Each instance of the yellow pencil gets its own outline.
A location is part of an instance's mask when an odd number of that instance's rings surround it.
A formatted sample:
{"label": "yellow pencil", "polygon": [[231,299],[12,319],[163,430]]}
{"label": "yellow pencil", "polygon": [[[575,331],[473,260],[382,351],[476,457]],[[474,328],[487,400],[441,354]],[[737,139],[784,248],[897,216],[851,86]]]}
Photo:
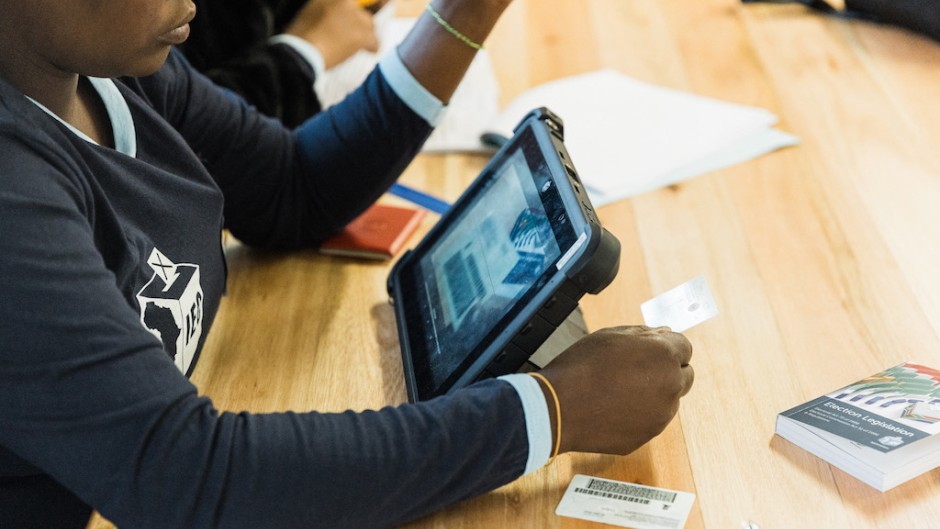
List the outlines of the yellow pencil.
{"label": "yellow pencil", "polygon": [[356,0],[359,7],[366,10],[371,13],[375,14],[381,9],[382,9],[387,2],[384,0]]}

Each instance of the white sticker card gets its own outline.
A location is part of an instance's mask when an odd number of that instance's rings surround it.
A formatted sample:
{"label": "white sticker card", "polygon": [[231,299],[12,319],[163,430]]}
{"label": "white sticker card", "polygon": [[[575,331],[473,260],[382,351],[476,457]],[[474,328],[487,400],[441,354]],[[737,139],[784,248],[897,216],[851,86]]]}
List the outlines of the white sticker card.
{"label": "white sticker card", "polygon": [[597,478],[580,474],[574,476],[555,512],[557,515],[575,518],[635,529],[680,529],[684,527],[696,496],[692,493],[677,491]]}
{"label": "white sticker card", "polygon": [[646,325],[650,327],[668,326],[675,332],[682,332],[717,315],[719,312],[704,276],[699,276],[641,304],[641,311]]}

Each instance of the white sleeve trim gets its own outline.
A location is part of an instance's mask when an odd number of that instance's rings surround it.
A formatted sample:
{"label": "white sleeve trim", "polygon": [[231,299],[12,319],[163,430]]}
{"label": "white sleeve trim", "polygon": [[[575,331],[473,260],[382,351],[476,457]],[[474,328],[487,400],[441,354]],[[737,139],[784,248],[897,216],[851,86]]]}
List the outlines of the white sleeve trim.
{"label": "white sleeve trim", "polygon": [[326,70],[325,61],[320,51],[312,44],[308,41],[294,35],[284,34],[280,34],[271,37],[268,41],[271,44],[284,44],[289,46],[294,49],[297,53],[309,63],[314,71],[315,78],[319,80]]}
{"label": "white sleeve trim", "polygon": [[524,475],[540,468],[546,464],[550,458],[552,447],[552,436],[550,418],[547,404],[542,390],[537,380],[529,375],[521,374],[512,374],[499,377],[499,379],[505,381],[514,387],[520,398],[526,422],[526,427],[529,444],[529,452]]}
{"label": "white sleeve trim", "polygon": [[396,49],[384,55],[380,61],[378,67],[393,90],[404,103],[433,127],[439,124],[446,106],[417,81],[401,60]]}

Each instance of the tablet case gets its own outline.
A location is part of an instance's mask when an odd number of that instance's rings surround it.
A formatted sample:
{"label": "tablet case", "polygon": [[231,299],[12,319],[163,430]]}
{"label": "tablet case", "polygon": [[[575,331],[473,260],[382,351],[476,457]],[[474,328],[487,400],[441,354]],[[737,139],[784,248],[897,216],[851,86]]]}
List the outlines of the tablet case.
{"label": "tablet case", "polygon": [[[578,306],[579,299],[586,293],[597,294],[613,280],[619,270],[620,242],[601,225],[564,146],[564,126],[560,118],[546,108],[531,111],[514,130],[513,139],[524,126],[541,128],[541,136],[550,140],[559,164],[553,169],[560,188],[566,182],[565,192],[570,199],[566,212],[570,215],[581,215],[584,229],[581,235],[584,240],[580,251],[563,265],[559,263],[560,270],[525,307],[520,307],[507,327],[461,378],[457,383],[441,393],[448,393],[475,381],[518,371]],[[420,244],[414,251],[408,250],[394,266],[389,276],[387,286],[396,313],[406,385],[410,402],[424,400],[437,395],[419,395],[408,340],[408,324],[405,320],[400,298],[408,294],[400,289],[399,278],[402,269],[417,258],[422,248]],[[450,213],[441,219],[434,230],[443,230],[450,217]],[[467,196],[474,186],[482,182],[479,177],[462,196]],[[459,199],[452,210],[456,214],[461,203]],[[509,149],[513,143],[511,139],[501,150]],[[480,175],[486,174],[488,166]]]}

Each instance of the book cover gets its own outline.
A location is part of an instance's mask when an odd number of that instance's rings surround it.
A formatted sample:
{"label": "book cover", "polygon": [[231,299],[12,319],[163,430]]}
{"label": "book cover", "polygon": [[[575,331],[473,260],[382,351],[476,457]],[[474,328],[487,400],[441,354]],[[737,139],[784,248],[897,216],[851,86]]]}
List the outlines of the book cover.
{"label": "book cover", "polygon": [[895,366],[778,414],[776,433],[876,488],[886,490],[940,465],[940,370],[909,362]]}
{"label": "book cover", "polygon": [[324,241],[320,247],[320,252],[324,254],[379,259],[389,259],[400,251],[404,244],[417,228],[424,215],[424,211],[412,208],[382,204],[374,204],[345,227],[343,231]]}

